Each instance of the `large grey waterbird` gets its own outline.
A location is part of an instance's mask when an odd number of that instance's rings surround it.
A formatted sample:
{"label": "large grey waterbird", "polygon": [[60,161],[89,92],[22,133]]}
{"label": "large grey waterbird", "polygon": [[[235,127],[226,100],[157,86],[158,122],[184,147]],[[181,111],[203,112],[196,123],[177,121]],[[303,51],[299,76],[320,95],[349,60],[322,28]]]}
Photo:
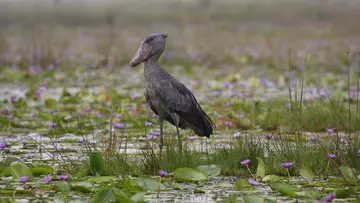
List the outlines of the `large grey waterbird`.
{"label": "large grey waterbird", "polygon": [[210,118],[203,110],[192,93],[187,87],[172,76],[160,66],[158,60],[164,51],[166,43],[167,34],[157,33],[159,34],[150,34],[144,38],[137,52],[129,64],[132,68],[144,62],[145,62],[144,68],[145,86],[145,90],[144,94],[147,102],[154,113],[159,116],[160,128],[160,156],[161,156],[163,145],[163,125],[164,119],[176,127],[179,149],[182,150],[182,145],[179,132],[179,128],[183,129],[190,128],[199,136],[204,136],[209,138],[215,128],[214,124]]}

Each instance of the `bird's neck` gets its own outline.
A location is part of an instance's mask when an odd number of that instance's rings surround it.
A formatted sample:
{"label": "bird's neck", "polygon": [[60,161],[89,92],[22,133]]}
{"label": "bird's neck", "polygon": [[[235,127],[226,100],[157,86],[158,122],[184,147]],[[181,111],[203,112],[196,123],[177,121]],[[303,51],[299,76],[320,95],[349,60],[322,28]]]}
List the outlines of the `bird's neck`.
{"label": "bird's neck", "polygon": [[143,66],[147,69],[148,68],[154,69],[152,68],[160,68],[159,61],[158,63],[159,56],[157,55],[152,55],[152,56],[148,58],[145,62],[145,66]]}

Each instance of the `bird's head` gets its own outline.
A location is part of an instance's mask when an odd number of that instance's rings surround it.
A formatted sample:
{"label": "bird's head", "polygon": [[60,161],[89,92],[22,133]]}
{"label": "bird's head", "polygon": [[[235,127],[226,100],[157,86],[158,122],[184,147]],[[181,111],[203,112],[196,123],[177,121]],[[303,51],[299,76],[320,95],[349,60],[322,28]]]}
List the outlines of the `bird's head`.
{"label": "bird's head", "polygon": [[160,57],[164,50],[165,49],[167,34],[159,33],[155,34],[153,34],[149,35],[143,39],[137,52],[129,64],[132,67],[134,67],[145,61],[152,56]]}

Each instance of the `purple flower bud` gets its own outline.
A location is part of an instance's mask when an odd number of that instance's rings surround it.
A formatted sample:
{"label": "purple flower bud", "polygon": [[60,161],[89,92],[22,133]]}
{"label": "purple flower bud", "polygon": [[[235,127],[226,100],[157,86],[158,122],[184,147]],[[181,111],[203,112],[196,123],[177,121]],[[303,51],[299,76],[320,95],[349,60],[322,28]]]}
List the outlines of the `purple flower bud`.
{"label": "purple flower bud", "polygon": [[8,144],[4,141],[5,142],[0,142],[0,149],[4,149],[7,145]]}
{"label": "purple flower bud", "polygon": [[159,174],[161,177],[166,177],[168,174],[166,171],[162,170],[161,171],[160,169]]}
{"label": "purple flower bud", "polygon": [[328,158],[333,159],[337,156],[334,154],[328,153]]}
{"label": "purple flower bud", "polygon": [[116,123],[115,122],[114,127],[118,129],[123,129],[124,128],[124,124],[120,122]]}
{"label": "purple flower bud", "polygon": [[248,181],[248,183],[254,186],[258,186],[260,184],[254,180],[255,179],[249,178]]}
{"label": "purple flower bud", "polygon": [[152,132],[153,136],[158,137],[160,134],[160,132],[153,132],[153,134]]}
{"label": "purple flower bud", "polygon": [[281,167],[285,168],[289,168],[295,163],[293,162],[285,162],[280,164],[281,166]]}
{"label": "purple flower bud", "polygon": [[58,180],[67,180],[70,178],[68,176],[64,175],[58,175],[56,176]]}
{"label": "purple flower bud", "polygon": [[89,143],[94,145],[95,144],[98,142],[95,140],[90,140]]}
{"label": "purple flower bud", "polygon": [[147,126],[151,126],[153,124],[150,122],[145,122],[146,127]]}
{"label": "purple flower bud", "polygon": [[148,140],[152,140],[158,138],[156,136],[152,135],[148,135],[147,138]]}
{"label": "purple flower bud", "polygon": [[265,139],[270,139],[274,136],[271,134],[267,134],[263,137],[265,137]]}
{"label": "purple flower bud", "polygon": [[19,178],[19,181],[22,183],[26,183],[27,182],[29,177],[27,176],[23,176]]}
{"label": "purple flower bud", "polygon": [[55,69],[55,68],[54,64],[49,64],[47,68],[49,72],[50,71],[51,71]]}
{"label": "purple flower bud", "polygon": [[251,160],[249,159],[247,159],[242,161],[239,163],[243,166],[246,166],[250,164]]}
{"label": "purple flower bud", "polygon": [[341,143],[345,143],[347,141],[345,139],[341,138],[340,141]]}
{"label": "purple flower bud", "polygon": [[56,111],[57,110],[51,109],[49,111],[50,114],[54,114]]}
{"label": "purple flower bud", "polygon": [[45,182],[50,182],[52,180],[52,176],[50,175],[45,176],[43,179]]}
{"label": "purple flower bud", "polygon": [[103,116],[103,114],[101,113],[97,113],[97,117],[99,117],[99,118]]}
{"label": "purple flower bud", "polygon": [[18,103],[17,102],[17,98],[16,97],[12,97],[10,100],[12,104]]}

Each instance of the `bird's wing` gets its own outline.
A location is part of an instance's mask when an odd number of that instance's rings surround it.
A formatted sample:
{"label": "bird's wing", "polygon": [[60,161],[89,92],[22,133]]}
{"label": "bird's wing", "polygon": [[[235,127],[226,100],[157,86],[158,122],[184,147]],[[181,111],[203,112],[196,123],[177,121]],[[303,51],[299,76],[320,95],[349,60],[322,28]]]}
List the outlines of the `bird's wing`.
{"label": "bird's wing", "polygon": [[166,104],[168,109],[173,112],[195,112],[199,110],[200,106],[191,92],[187,87],[178,81],[176,80],[168,80],[163,84],[162,88],[159,88],[159,96],[163,102],[165,104]]}

